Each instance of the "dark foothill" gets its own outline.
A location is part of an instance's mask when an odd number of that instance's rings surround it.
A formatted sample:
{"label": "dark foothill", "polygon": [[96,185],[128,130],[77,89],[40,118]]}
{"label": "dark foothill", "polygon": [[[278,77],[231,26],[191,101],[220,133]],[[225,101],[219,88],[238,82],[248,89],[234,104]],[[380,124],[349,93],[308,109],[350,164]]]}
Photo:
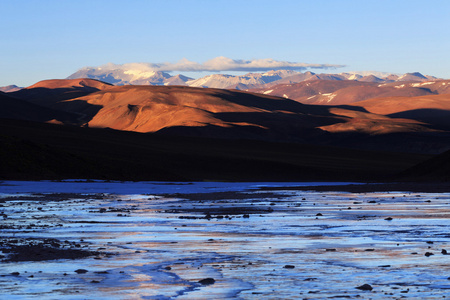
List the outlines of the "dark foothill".
{"label": "dark foothill", "polygon": [[371,285],[367,284],[364,284],[355,288],[358,289],[366,291],[371,291],[373,289]]}
{"label": "dark foothill", "polygon": [[203,279],[198,281],[198,282],[203,285],[210,285],[215,283],[215,280],[212,278],[207,278]]}

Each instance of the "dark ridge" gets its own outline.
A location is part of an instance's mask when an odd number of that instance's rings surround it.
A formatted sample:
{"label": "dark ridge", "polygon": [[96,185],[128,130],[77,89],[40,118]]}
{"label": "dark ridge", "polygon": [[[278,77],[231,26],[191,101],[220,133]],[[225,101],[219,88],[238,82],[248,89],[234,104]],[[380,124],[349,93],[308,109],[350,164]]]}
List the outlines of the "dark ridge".
{"label": "dark ridge", "polygon": [[255,181],[313,181],[317,180],[334,181],[352,181],[383,180],[428,158],[424,155],[356,150],[335,147],[288,143],[282,143],[248,140],[233,140],[206,138],[170,136],[158,134],[146,134],[105,129],[83,128],[14,120],[0,119],[0,178],[29,180],[73,178],[131,180],[189,181],[198,180]]}

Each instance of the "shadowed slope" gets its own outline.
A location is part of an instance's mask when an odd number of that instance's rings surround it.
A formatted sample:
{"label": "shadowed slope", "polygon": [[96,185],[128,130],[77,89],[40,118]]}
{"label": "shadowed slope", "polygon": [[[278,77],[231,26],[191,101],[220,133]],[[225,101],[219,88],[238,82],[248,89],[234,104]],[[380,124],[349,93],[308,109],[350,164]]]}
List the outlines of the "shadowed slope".
{"label": "shadowed slope", "polygon": [[52,109],[33,104],[23,100],[11,97],[10,97],[4,93],[0,92],[0,118],[4,118],[35,121],[41,122],[64,123],[69,123],[71,124],[76,123],[79,116],[73,113],[59,111]]}
{"label": "shadowed slope", "polygon": [[450,151],[448,151],[443,153],[421,163],[406,170],[400,174],[399,178],[406,180],[421,181],[450,181]]}
{"label": "shadowed slope", "polygon": [[385,180],[390,176],[429,157],[421,155],[356,150],[322,146],[254,141],[176,137],[101,129],[83,128],[0,119],[0,179],[41,179],[86,178],[129,180],[227,180],[244,181],[353,180],[367,180],[376,179]]}
{"label": "shadowed slope", "polygon": [[55,79],[51,80],[44,80],[16,92],[11,93],[11,96],[17,97],[39,105],[52,107],[57,103],[64,100],[80,97],[85,95],[112,87],[112,85],[93,79],[73,79],[69,80],[65,79]]}
{"label": "shadowed slope", "polygon": [[450,94],[444,94],[440,95],[433,95],[417,97],[398,97],[378,98],[355,103],[353,104],[362,107],[371,113],[387,115],[393,118],[400,118],[416,120],[430,125],[431,128],[446,130],[450,130]]}

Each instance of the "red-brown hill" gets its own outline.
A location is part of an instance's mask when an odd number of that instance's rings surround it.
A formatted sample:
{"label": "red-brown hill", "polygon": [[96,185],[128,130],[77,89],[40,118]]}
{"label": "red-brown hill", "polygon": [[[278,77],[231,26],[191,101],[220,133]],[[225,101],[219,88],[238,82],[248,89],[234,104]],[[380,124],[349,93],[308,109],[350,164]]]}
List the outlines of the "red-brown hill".
{"label": "red-brown hill", "polygon": [[443,94],[441,95],[432,95],[416,97],[393,97],[377,98],[354,103],[352,104],[356,106],[362,107],[371,113],[385,115],[394,118],[404,118],[419,121],[430,125],[432,128],[444,130],[450,130],[450,94]]}
{"label": "red-brown hill", "polygon": [[304,105],[288,99],[245,92],[214,89],[168,86],[119,86],[60,103],[62,109],[86,114],[85,103],[97,111],[87,123],[89,127],[108,128],[139,132],[161,132],[184,135],[217,136],[233,138],[251,138],[277,140],[302,141],[311,138],[319,138],[325,132],[336,132],[332,127],[340,125],[338,132],[349,131],[370,134],[401,132],[431,131],[418,122],[404,119],[394,119],[384,116],[361,112],[354,109],[336,108],[325,106]]}
{"label": "red-brown hill", "polygon": [[286,84],[273,86],[269,88],[252,90],[252,91],[264,94],[289,98],[305,104],[332,105],[336,105],[351,104],[355,102],[382,97],[411,97],[438,94],[446,94],[450,93],[450,80],[442,80],[423,82],[396,82],[380,84],[376,82],[369,82],[346,80],[313,80],[311,81],[306,81],[295,84]]}
{"label": "red-brown hill", "polygon": [[10,93],[11,96],[25,100],[43,106],[52,107],[57,102],[82,96],[112,87],[113,85],[92,79],[53,79],[51,80],[44,80],[18,91]]}
{"label": "red-brown hill", "polygon": [[[335,145],[401,151],[429,152],[428,145],[434,145],[431,152],[449,149],[447,144],[433,127],[412,119],[388,116],[368,112],[363,108],[355,106],[340,107],[315,105],[307,105],[285,98],[239,91],[177,86],[108,86],[96,81],[100,86],[94,87],[84,84],[75,84],[69,80],[40,84],[46,88],[33,87],[26,90],[33,92],[27,101],[54,109],[77,114],[79,117],[77,125],[137,132],[156,132],[181,136],[217,137],[233,139],[254,139],[270,141],[296,142]],[[80,87],[84,95],[76,98],[64,99],[69,95],[63,91],[79,91]],[[392,138],[392,134],[401,134],[403,138]],[[422,133],[425,137],[417,138],[416,133]],[[350,85],[359,83],[348,81]],[[338,81],[332,81],[332,87]],[[55,97],[48,97],[52,92]],[[422,145],[427,145],[425,151]]]}

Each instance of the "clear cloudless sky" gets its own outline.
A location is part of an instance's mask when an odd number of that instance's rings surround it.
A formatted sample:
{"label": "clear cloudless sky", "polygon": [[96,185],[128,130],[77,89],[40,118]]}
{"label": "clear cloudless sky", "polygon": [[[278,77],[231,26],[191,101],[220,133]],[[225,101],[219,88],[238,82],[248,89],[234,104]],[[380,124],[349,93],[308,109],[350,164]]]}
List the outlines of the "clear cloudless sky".
{"label": "clear cloudless sky", "polygon": [[136,62],[176,62],[183,58],[200,63],[219,56],[235,59],[254,59],[271,58],[285,61],[309,63],[347,65],[332,72],[372,70],[397,73],[416,72],[450,79],[450,0],[418,0],[307,0],[180,0],[80,0],[74,1],[52,0],[0,0],[0,86],[12,84],[27,86],[44,79],[65,78],[84,66],[97,66],[111,62],[117,64]]}

